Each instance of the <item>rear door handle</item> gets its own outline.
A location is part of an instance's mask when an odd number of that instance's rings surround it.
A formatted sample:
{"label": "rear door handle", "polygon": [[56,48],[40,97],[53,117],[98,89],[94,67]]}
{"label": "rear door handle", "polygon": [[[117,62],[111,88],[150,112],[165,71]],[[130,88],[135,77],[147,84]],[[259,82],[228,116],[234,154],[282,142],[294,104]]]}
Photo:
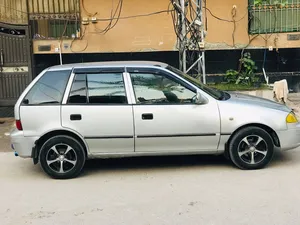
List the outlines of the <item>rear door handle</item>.
{"label": "rear door handle", "polygon": [[151,113],[144,113],[146,114],[142,114],[142,120],[153,120],[153,114]]}
{"label": "rear door handle", "polygon": [[82,118],[81,114],[71,114],[70,116],[70,120],[81,120]]}

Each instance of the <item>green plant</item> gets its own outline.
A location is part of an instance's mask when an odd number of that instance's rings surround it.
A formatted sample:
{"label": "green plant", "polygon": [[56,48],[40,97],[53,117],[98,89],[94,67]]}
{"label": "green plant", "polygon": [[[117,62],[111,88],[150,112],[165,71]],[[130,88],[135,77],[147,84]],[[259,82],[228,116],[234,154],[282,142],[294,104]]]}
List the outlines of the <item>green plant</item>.
{"label": "green plant", "polygon": [[219,90],[228,91],[242,91],[251,90],[255,90],[259,89],[262,90],[267,89],[265,90],[270,90],[268,86],[264,85],[258,85],[248,86],[240,84],[226,83],[219,83],[215,84],[208,84],[209,87],[214,88]]}
{"label": "green plant", "polygon": [[259,80],[260,79],[255,76],[255,71],[257,70],[257,66],[256,66],[254,61],[251,58],[251,54],[248,52],[246,52],[240,60],[241,67],[240,71],[232,70],[233,69],[229,70],[226,71],[225,80],[229,83],[242,84],[240,85],[252,86],[254,82],[258,82]]}
{"label": "green plant", "polygon": [[240,79],[248,82],[248,85],[252,85],[253,81],[254,83],[255,73],[253,73],[257,70],[257,66],[256,66],[254,61],[251,58],[251,54],[248,52],[246,52],[240,60],[242,66],[240,74],[241,74]]}
{"label": "green plant", "polygon": [[252,82],[255,83],[259,82],[261,80],[257,77],[253,77],[255,78],[252,78]]}
{"label": "green plant", "polygon": [[273,3],[270,2],[270,0],[254,0],[254,6],[262,6],[264,4],[270,5],[274,5],[279,8],[279,7],[283,7],[287,5],[288,3],[288,1],[284,1],[284,2],[277,0],[273,1]]}
{"label": "green plant", "polygon": [[235,70],[231,69],[229,70],[227,70],[225,76],[225,80],[229,83],[236,83],[237,80],[239,75],[239,72]]}

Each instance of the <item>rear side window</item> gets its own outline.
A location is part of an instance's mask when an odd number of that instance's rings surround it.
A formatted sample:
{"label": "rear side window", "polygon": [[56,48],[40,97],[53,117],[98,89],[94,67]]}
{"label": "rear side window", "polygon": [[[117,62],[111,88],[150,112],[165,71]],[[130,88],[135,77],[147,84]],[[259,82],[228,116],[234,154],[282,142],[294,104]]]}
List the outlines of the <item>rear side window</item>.
{"label": "rear side window", "polygon": [[124,83],[122,73],[103,73],[99,74],[87,74],[88,91],[88,95],[89,103],[94,104],[122,104],[127,103],[127,99],[126,97]]}
{"label": "rear side window", "polygon": [[94,73],[96,74],[76,74],[69,96],[68,103],[73,104],[82,104],[86,103],[93,104],[126,104],[127,100],[123,78],[122,73],[98,73],[100,74]]}
{"label": "rear side window", "polygon": [[34,85],[27,94],[23,101],[23,104],[28,105],[52,104],[60,104],[62,100],[64,92],[71,72],[70,70],[63,70],[61,71],[49,71],[44,74]]}

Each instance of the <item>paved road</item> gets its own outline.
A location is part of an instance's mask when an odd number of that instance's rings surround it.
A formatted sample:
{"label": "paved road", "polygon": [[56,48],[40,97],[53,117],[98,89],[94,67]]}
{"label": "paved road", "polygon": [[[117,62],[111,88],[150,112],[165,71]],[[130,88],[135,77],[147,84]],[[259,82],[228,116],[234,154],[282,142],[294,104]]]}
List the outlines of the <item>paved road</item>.
{"label": "paved road", "polygon": [[68,180],[57,180],[49,179],[41,170],[39,165],[35,166],[30,161],[14,157],[12,153],[0,153],[0,225],[32,224],[36,225],[45,224],[55,224],[90,225],[97,224],[114,225],[127,224],[131,225],[166,224],[174,225],[179,224],[197,225],[202,224],[265,224],[300,224],[300,149],[284,153],[277,153],[272,163],[266,169],[254,171],[243,171],[233,167],[221,157],[167,157],[105,160],[89,161],[82,176],[76,179]]}

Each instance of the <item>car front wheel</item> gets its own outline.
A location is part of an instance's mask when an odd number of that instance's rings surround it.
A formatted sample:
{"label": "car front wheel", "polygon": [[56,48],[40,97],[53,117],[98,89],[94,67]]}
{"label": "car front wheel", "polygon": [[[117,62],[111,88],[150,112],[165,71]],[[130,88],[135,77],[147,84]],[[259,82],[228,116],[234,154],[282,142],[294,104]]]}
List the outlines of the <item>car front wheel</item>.
{"label": "car front wheel", "polygon": [[77,177],[80,173],[85,163],[85,154],[83,148],[79,142],[75,139],[68,136],[61,135],[57,136],[51,138],[45,142],[41,149],[40,154],[40,160],[41,166],[46,173],[50,176],[57,179],[67,179]]}
{"label": "car front wheel", "polygon": [[272,138],[269,133],[262,129],[258,127],[246,127],[237,132],[233,137],[230,143],[229,147],[229,151],[230,157],[233,163],[238,167],[242,169],[259,169],[265,167],[271,160],[273,156],[274,150],[274,146]]}

